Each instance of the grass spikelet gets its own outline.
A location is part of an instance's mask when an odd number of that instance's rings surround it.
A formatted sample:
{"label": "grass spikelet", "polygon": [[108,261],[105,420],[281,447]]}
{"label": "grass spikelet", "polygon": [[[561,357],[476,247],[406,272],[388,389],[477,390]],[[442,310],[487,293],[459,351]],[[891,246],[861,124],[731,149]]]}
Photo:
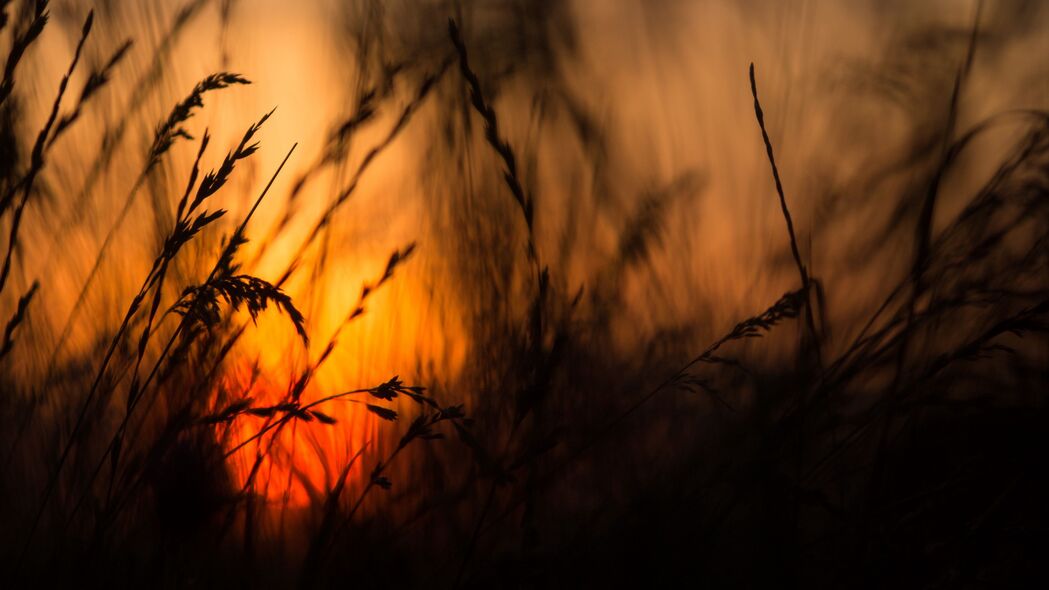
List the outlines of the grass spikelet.
{"label": "grass spikelet", "polygon": [[0,346],[0,362],[9,353],[14,344],[14,332],[25,319],[28,311],[28,308],[39,287],[39,282],[34,282],[26,293],[21,296],[18,301],[16,310],[14,314],[8,321],[5,327],[2,346]]}
{"label": "grass spikelet", "polygon": [[[22,32],[16,32],[5,64],[3,78],[0,82],[0,105],[11,95],[15,85],[15,72],[25,52],[41,34],[49,19],[48,6],[48,0],[35,0],[29,25]],[[3,14],[3,22],[7,24],[6,3],[0,13]]]}
{"label": "grass spikelet", "polygon": [[219,72],[208,76],[196,84],[189,95],[176,105],[167,118],[157,129],[154,135],[154,141],[147,158],[148,163],[147,169],[154,167],[159,161],[161,156],[168,151],[173,143],[179,138],[192,140],[193,136],[182,125],[191,118],[195,110],[203,106],[203,96],[209,92],[226,88],[232,85],[245,85],[250,84],[249,80],[237,74],[225,72]]}

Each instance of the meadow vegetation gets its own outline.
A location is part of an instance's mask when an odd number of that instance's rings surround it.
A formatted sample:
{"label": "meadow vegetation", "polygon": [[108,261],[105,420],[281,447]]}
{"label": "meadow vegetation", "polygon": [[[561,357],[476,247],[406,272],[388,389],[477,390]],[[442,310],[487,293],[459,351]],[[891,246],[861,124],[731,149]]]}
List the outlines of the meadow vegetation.
{"label": "meadow vegetation", "polygon": [[[134,42],[135,32],[98,34],[95,11],[76,5],[76,38],[46,96],[24,83],[31,53],[52,28],[53,1],[0,2],[4,63],[0,94],[0,208],[5,252],[0,277],[0,563],[12,585],[482,587],[664,586],[686,578],[701,586],[947,586],[1016,582],[1044,574],[1049,372],[1049,112],[1027,107],[976,117],[966,105],[985,36],[980,13],[947,51],[956,57],[933,114],[914,115],[915,140],[886,167],[855,172],[855,198],[827,201],[818,215],[804,212],[783,163],[793,140],[770,123],[779,106],[763,93],[764,64],[739,58],[753,117],[734,131],[761,161],[761,193],[776,215],[768,268],[746,269],[783,288],[741,314],[733,302],[674,321],[671,292],[701,311],[720,304],[666,260],[733,260],[722,250],[674,252],[671,217],[704,190],[700,171],[635,191],[611,160],[623,150],[557,64],[570,41],[571,16],[555,3],[523,2],[511,18],[523,32],[516,70],[490,56],[480,3],[428,3],[420,22],[401,22],[365,1],[350,37],[356,88],[322,146],[278,145],[266,135],[275,120],[311,105],[282,104],[219,136],[197,122],[218,95],[251,91],[265,66],[248,76],[221,69],[174,96],[156,81],[180,60],[174,41],[208,2],[186,2],[149,49]],[[422,322],[411,301],[384,297],[404,279],[439,272],[452,279],[428,282],[431,306],[459,314],[454,336],[468,342],[458,362],[410,362],[368,383],[321,380],[371,316]],[[385,159],[406,141],[426,143],[418,176],[430,217],[378,258],[377,272],[347,289],[326,283],[343,257],[333,233],[350,218],[378,232],[388,221],[349,209]],[[80,132],[90,112],[116,88],[126,88],[125,116]],[[552,120],[572,140],[572,152],[546,154],[533,132]],[[576,184],[549,191],[551,158],[581,164]],[[534,85],[537,126],[508,118]],[[877,285],[812,260],[822,247]],[[278,375],[256,353],[271,338],[287,370]],[[664,319],[659,330],[629,329],[640,313]],[[146,122],[138,105],[162,100],[165,116]],[[135,51],[149,57],[140,78],[123,66]],[[313,321],[320,300],[330,301],[334,321]],[[226,1],[217,15],[226,31],[235,3]],[[276,167],[258,170],[263,151],[279,155]],[[65,261],[76,274],[51,272]]]}

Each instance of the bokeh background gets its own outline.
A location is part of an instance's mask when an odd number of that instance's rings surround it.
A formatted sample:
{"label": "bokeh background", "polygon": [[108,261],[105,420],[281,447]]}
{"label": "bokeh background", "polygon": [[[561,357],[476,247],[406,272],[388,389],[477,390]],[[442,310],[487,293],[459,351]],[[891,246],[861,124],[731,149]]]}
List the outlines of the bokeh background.
{"label": "bokeh background", "polygon": [[[306,399],[377,385],[393,377],[427,388],[443,404],[464,404],[480,439],[495,449],[516,447],[512,392],[535,384],[529,350],[561,350],[534,441],[555,432],[567,457],[613,416],[736,325],[800,286],[754,107],[747,67],[752,64],[804,264],[820,284],[820,352],[826,360],[845,355],[888,295],[911,274],[922,201],[933,178],[940,184],[931,233],[943,236],[1037,124],[1024,114],[1049,106],[1049,10],[1038,1],[899,1],[352,1],[199,0],[162,2],[52,1],[49,24],[18,66],[16,89],[6,106],[5,166],[22,170],[78,42],[84,17],[93,8],[95,22],[69,86],[74,90],[128,38],[134,44],[77,121],[51,148],[24,219],[9,286],[0,299],[6,317],[36,280],[41,285],[4,368],[7,394],[35,412],[7,459],[21,475],[5,494],[32,514],[71,411],[168,231],[200,142],[180,140],[135,190],[158,125],[199,80],[221,70],[240,74],[253,82],[209,93],[186,127],[193,136],[212,135],[201,166],[212,169],[252,122],[277,107],[259,133],[259,152],[242,163],[208,207],[230,210],[220,230],[202,232],[177,259],[165,297],[200,279],[294,143],[297,147],[247,228],[248,243],[239,254],[245,271],[281,285],[305,316],[311,344],[304,346],[285,316],[271,310],[252,322],[241,310],[225,326],[249,325],[204,390],[211,409],[248,393],[259,403],[277,404],[337,333],[337,346],[307,387]],[[619,549],[621,524],[648,511],[692,466],[709,460],[775,383],[793,382],[804,326],[798,320],[734,350],[751,377],[727,377],[731,411],[704,394],[671,394],[624,425],[613,443],[555,486],[534,525],[549,548],[573,544],[585,521],[601,531],[586,542]],[[405,424],[391,425],[356,403],[332,406],[335,428],[300,425],[284,430],[253,486],[259,541],[277,556],[304,552],[317,514],[350,457],[363,450],[346,489],[361,493],[374,463],[396,448]],[[443,516],[412,529],[413,550],[449,543],[452,567],[433,557],[421,568],[461,582],[485,523],[505,502],[467,460],[439,446],[406,453],[387,471],[395,490],[363,505],[372,527],[412,519],[428,498],[460,495]],[[454,18],[534,208],[534,224],[526,226],[503,178],[505,163],[485,139],[485,123],[471,105],[448,28]],[[1044,225],[1012,232],[972,282],[1045,289]],[[996,318],[952,317],[899,352],[899,357],[946,354]],[[839,417],[893,388],[885,364],[853,383]],[[363,315],[344,325],[364,286],[377,283],[392,253],[411,245],[412,255],[367,299]],[[542,337],[528,336],[539,286],[527,249],[534,242],[536,264],[549,270]],[[234,490],[249,476],[256,452],[250,447],[226,459]],[[224,449],[258,431],[260,418],[244,416],[224,432]],[[944,167],[945,146],[990,118],[995,121]],[[1047,359],[1043,341],[1021,345],[1019,355],[1034,368]],[[142,431],[160,431],[171,406],[160,397]],[[32,3],[14,2],[4,42],[31,13]],[[1024,252],[1029,278],[1013,270],[1010,251]],[[1029,395],[1043,370],[1010,393]],[[394,407],[409,417],[416,406],[402,398]],[[985,373],[1001,372],[1005,361],[992,359]],[[128,531],[149,518],[128,515]],[[791,542],[773,535],[763,542],[770,547]],[[351,126],[365,104],[371,117]],[[498,554],[517,541],[489,546]],[[547,572],[567,566],[549,559]]]}

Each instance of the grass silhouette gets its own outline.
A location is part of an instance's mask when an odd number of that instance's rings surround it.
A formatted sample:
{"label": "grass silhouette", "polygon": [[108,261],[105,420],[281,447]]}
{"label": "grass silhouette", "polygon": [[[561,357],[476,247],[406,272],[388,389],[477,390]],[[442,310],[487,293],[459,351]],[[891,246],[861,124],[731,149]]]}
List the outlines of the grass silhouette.
{"label": "grass silhouette", "polygon": [[[113,87],[128,87],[127,118],[132,119],[177,55],[176,39],[206,3],[189,2],[174,14],[142,78],[132,82],[123,69],[139,45],[123,40],[99,60],[89,10],[42,127],[31,131],[20,117],[27,101],[45,102],[22,88],[27,59],[49,28],[49,2],[0,3],[0,28],[8,52],[0,89],[1,216],[8,237],[0,283],[4,328],[0,357],[2,563],[12,586],[47,584],[516,587],[666,585],[685,576],[709,585],[967,585],[984,580],[1015,584],[1043,574],[1045,460],[1038,451],[1047,426],[1043,395],[1049,388],[1049,113],[1031,108],[993,114],[967,127],[964,103],[984,36],[978,9],[931,141],[904,161],[910,180],[880,210],[889,211],[890,229],[867,236],[905,262],[906,272],[883,274],[884,298],[844,321],[829,302],[861,298],[818,272],[782,159],[793,143],[769,122],[778,105],[759,101],[759,72],[748,69],[755,125],[737,131],[767,163],[769,204],[778,203],[785,239],[770,236],[792,268],[788,292],[743,316],[677,337],[658,334],[649,348],[617,346],[612,320],[626,317],[630,285],[653,275],[679,200],[701,189],[702,174],[687,174],[624,207],[605,262],[587,283],[578,284],[570,260],[581,242],[550,240],[555,207],[571,218],[575,206],[541,190],[546,157],[505,111],[515,72],[498,73],[460,6],[420,33],[426,52],[398,55],[378,29],[361,30],[355,57],[369,72],[314,158],[285,174],[299,144],[292,145],[236,222],[225,208],[242,189],[285,106],[259,116],[211,167],[213,135],[192,122],[224,88],[254,89],[242,75],[222,71],[202,78],[152,129],[136,165],[118,158],[129,120],[100,131],[85,164],[84,186],[62,191],[63,137],[76,135]],[[465,300],[471,346],[459,373],[411,365],[372,384],[334,389],[323,377],[374,310],[392,317],[417,311],[382,302],[434,247],[449,252],[456,285],[431,284],[432,301]],[[339,216],[400,144],[430,138],[429,165],[442,171],[433,189],[468,194],[462,202],[425,201],[456,230],[407,242],[385,255],[381,271],[352,290],[325,289]],[[563,108],[599,191],[621,192],[607,163],[613,137],[551,76],[541,96]],[[286,388],[239,352],[254,331],[264,335],[267,316],[278,316],[294,336],[273,345],[287,361]],[[111,201],[97,249],[78,253],[76,231],[97,191],[112,177],[127,179],[129,188]],[[1021,131],[965,197],[949,193],[983,141],[1006,128]],[[156,232],[135,246],[149,260],[125,295],[108,296],[126,259],[124,236],[147,224],[141,208],[150,207]],[[21,224],[28,214],[50,224],[52,244],[27,241]],[[316,297],[331,298],[339,312],[328,331],[313,321]],[[561,23],[558,10],[529,3],[516,21]],[[46,271],[52,259],[83,264],[76,285]],[[47,291],[68,293],[68,306],[50,309]],[[686,277],[674,277],[681,292],[698,300]],[[223,30],[229,27],[234,2],[222,3]],[[345,433],[359,427],[368,435],[359,445]],[[366,218],[361,224],[384,230],[385,219]],[[636,307],[659,313],[655,298]],[[66,89],[82,84],[70,107]],[[177,157],[192,148],[188,168]]]}

